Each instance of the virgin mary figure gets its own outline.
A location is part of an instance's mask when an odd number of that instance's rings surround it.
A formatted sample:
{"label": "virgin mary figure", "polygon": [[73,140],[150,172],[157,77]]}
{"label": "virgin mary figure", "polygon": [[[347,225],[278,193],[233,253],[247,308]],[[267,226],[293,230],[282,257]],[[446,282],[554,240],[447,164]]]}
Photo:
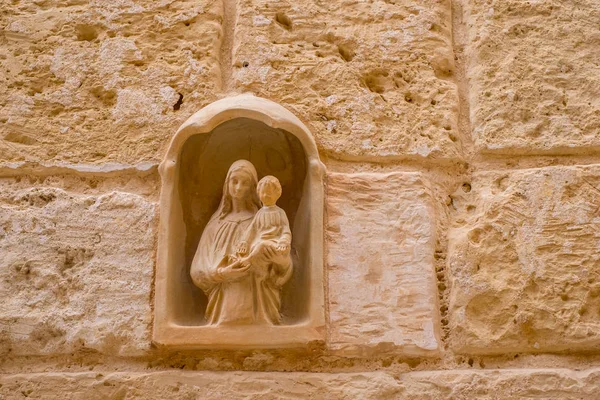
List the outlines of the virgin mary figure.
{"label": "virgin mary figure", "polygon": [[[238,160],[230,166],[224,183],[222,197],[218,208],[209,221],[203,232],[190,269],[190,275],[195,285],[202,289],[208,298],[208,304],[204,315],[209,325],[228,324],[265,324],[276,325],[280,323],[281,288],[291,275],[291,262],[284,265],[266,266],[270,274],[258,273],[255,265],[244,265],[234,257],[236,247],[261,205],[257,193],[257,173],[253,164],[246,160]],[[276,249],[265,246],[263,259],[277,259]]]}

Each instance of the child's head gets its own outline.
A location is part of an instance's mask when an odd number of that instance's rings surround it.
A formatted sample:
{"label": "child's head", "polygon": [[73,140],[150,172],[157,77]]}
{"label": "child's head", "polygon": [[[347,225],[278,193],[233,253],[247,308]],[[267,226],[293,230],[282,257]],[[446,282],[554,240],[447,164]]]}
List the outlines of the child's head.
{"label": "child's head", "polygon": [[270,206],[275,205],[277,201],[281,195],[282,191],[281,186],[279,181],[276,177],[268,175],[264,177],[258,182],[257,189],[258,195],[262,203],[266,206]]}

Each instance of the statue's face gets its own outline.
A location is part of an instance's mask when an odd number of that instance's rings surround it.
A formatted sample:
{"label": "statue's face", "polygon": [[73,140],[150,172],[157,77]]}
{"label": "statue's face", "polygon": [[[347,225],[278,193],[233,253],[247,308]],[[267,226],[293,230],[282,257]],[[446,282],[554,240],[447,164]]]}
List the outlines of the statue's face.
{"label": "statue's face", "polygon": [[267,185],[263,185],[259,187],[258,191],[259,197],[262,203],[266,206],[270,206],[275,205],[278,198],[279,197],[275,190],[271,187]]}
{"label": "statue's face", "polygon": [[251,187],[251,179],[247,174],[242,171],[236,171],[231,174],[228,185],[229,192],[233,198],[238,199],[243,199],[247,197],[250,193]]}

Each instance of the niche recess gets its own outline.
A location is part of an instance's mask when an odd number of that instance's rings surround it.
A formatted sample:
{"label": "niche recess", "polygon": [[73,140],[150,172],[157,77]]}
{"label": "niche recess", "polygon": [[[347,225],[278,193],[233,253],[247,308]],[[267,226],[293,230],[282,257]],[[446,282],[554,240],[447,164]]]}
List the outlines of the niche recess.
{"label": "niche recess", "polygon": [[[160,200],[160,222],[155,290],[155,311],[153,339],[156,344],[184,348],[248,348],[300,346],[316,340],[324,340],[323,233],[323,185],[324,167],[320,161],[314,140],[305,125],[286,109],[268,100],[248,95],[242,95],[215,102],[195,114],[184,123],[173,137],[165,158],[159,168],[162,180]],[[247,159],[254,164],[260,178],[266,175],[275,175],[282,184],[283,193],[278,203],[288,214],[293,235],[292,250],[295,274],[282,290],[282,323],[278,326],[207,326],[203,316],[207,301],[203,292],[192,283],[189,273],[191,263],[204,227],[218,206],[227,169],[237,159]]]}

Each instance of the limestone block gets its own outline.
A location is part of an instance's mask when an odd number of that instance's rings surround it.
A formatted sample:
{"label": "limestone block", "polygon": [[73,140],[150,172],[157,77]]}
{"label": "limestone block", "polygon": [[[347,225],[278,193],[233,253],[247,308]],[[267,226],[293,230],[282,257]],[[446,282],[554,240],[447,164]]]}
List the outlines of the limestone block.
{"label": "limestone block", "polygon": [[0,53],[0,153],[5,160],[16,161],[120,162],[133,164],[143,161],[158,160],[169,137],[190,114],[215,99],[215,92],[220,88],[220,69],[217,58],[221,32],[221,2],[176,1],[134,1],[63,2],[60,6],[51,1],[3,2],[0,6],[0,25],[4,31]]}
{"label": "limestone block", "polygon": [[457,123],[457,91],[451,79],[454,70],[451,43],[450,1],[435,1],[359,2],[353,1],[284,1],[242,0],[237,3],[237,20],[235,36],[233,77],[235,88],[274,100],[289,108],[309,125],[321,150],[338,158],[353,159],[420,157],[456,157]]}
{"label": "limestone block", "polygon": [[481,151],[501,153],[576,153],[583,147],[598,147],[600,143],[600,76],[598,69],[600,34],[597,27],[600,22],[600,5],[596,0],[566,1],[559,0],[528,2],[517,0],[466,0],[464,11],[467,33],[467,74],[470,80],[471,118],[474,140]]}
{"label": "limestone block", "polygon": [[123,355],[139,355],[149,348],[151,315],[150,300],[154,258],[155,204],[138,195],[121,192],[112,192],[100,195],[85,195],[57,188],[38,186],[25,189],[11,190],[5,179],[0,186],[0,325],[0,354],[25,355],[69,353],[82,348],[93,349],[106,354]]}
{"label": "limestone block", "polygon": [[263,399],[302,398],[335,399],[453,399],[520,399],[527,398],[595,400],[600,389],[600,371],[596,369],[577,371],[565,369],[523,369],[519,370],[475,370],[413,372],[397,375],[381,372],[352,373],[256,372],[227,372],[223,373],[183,371],[153,372],[117,372],[49,373],[6,375],[0,376],[0,396],[4,395],[7,399],[24,398],[64,399],[67,392],[75,400],[116,398],[171,399],[201,398],[206,399]]}
{"label": "limestone block", "polygon": [[452,197],[455,208],[454,227],[449,232],[450,311],[451,346],[459,352],[492,353],[527,351],[550,351],[600,349],[600,204],[600,166],[583,167],[554,167],[517,171],[489,171],[475,174],[470,186],[465,185]]}
{"label": "limestone block", "polygon": [[434,250],[436,234],[436,216],[427,182],[419,173],[394,173],[388,174],[366,173],[347,174],[331,173],[328,177],[327,216],[327,267],[329,286],[330,340],[332,348],[346,353],[365,352],[375,348],[381,351],[399,350],[405,354],[431,355],[437,353],[440,346],[436,281],[434,266]]}
{"label": "limestone block", "polygon": [[469,370],[412,372],[400,376],[399,383],[402,388],[402,398],[409,399],[450,399],[454,400],[487,399],[523,399],[527,398],[589,400],[596,399],[600,388],[600,370],[596,368],[588,370],[580,371],[565,369],[547,369]]}
{"label": "limestone block", "polygon": [[229,372],[225,373],[169,371],[149,373],[71,373],[8,375],[0,376],[0,399],[2,394],[11,395],[25,393],[31,398],[64,399],[65,393],[71,393],[73,400],[117,398],[164,399],[280,399],[299,398],[332,399],[345,398],[376,399],[392,398],[398,394],[400,389],[393,376],[383,373],[336,374],[294,373]]}

